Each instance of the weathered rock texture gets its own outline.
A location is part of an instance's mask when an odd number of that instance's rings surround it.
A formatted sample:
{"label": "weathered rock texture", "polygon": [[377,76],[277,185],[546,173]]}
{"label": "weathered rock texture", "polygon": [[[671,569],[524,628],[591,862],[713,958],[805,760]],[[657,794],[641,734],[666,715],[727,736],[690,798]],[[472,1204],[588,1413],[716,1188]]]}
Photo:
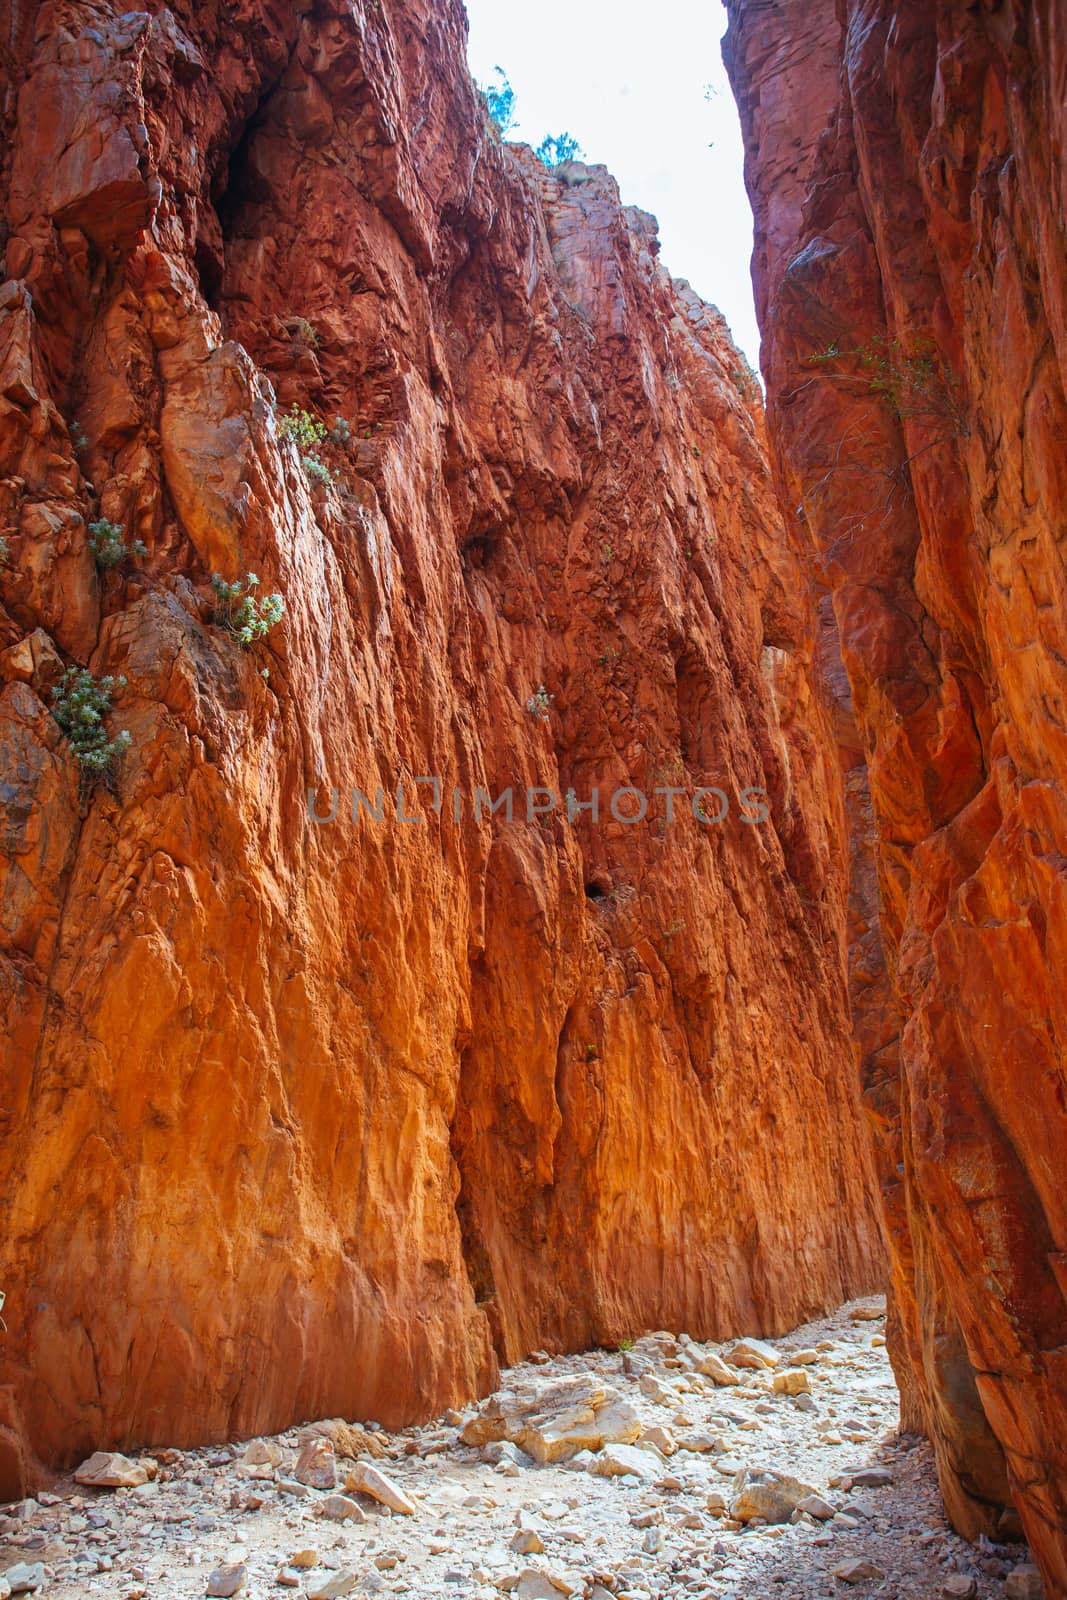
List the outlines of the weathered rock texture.
{"label": "weathered rock texture", "polygon": [[[1067,594],[1065,580],[1067,289],[1065,129],[1067,10],[1059,0],[985,0],[979,5],[908,0],[785,0],[773,7],[733,0],[727,53],[742,112],[757,225],[755,268],[777,473],[796,539],[809,541],[828,584],[850,688],[839,689],[853,819],[854,1003],[891,1234],[906,1412],[931,1430],[950,1513],[962,1531],[992,1530],[1013,1495],[1054,1596],[1067,1595],[1067,1094],[1064,1068],[1067,876]],[[875,847],[882,909],[871,887]]]}
{"label": "weathered rock texture", "polygon": [[[0,291],[0,498],[11,563],[3,569],[0,728],[8,862],[2,900],[3,1094],[4,1486],[17,1482],[23,1455],[60,1463],[123,1444],[200,1441],[338,1413],[399,1423],[474,1394],[531,1345],[583,1346],[665,1324],[707,1336],[780,1329],[875,1282],[882,1250],[847,1037],[841,852],[832,730],[814,689],[813,613],[774,505],[753,385],[717,314],[660,267],[652,219],[625,209],[603,169],[545,169],[500,145],[466,74],[463,12],[448,0],[325,0],[319,4],[188,2],[132,12],[88,2],[5,8],[15,67],[2,104],[7,282]],[[128,677],[110,726],[133,735],[117,784],[89,794],[47,705],[61,662]],[[248,653],[212,620],[209,577],[253,571],[286,596],[286,622]],[[701,825],[679,800],[676,821],[618,822],[606,809],[615,787],[724,788],[728,820]],[[326,449],[338,483],[317,487],[278,430],[271,385],[281,404],[351,421],[352,442]],[[86,524],[105,513],[150,553],[101,577],[87,551]],[[603,817],[524,816],[525,786],[602,791]],[[350,789],[396,791],[421,823],[349,818]],[[470,814],[475,786],[517,790],[515,818]],[[737,796],[748,785],[768,791],[770,820],[745,824]],[[415,779],[442,777],[442,811]]]}

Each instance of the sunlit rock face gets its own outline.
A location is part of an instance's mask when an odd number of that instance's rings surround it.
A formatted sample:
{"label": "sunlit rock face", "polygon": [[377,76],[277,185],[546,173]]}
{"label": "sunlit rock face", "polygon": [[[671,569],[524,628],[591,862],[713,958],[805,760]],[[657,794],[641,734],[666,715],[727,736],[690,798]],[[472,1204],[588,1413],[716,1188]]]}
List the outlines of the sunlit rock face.
{"label": "sunlit rock face", "polygon": [[964,1532],[993,1531],[1012,1495],[1054,1595],[1067,1594],[1067,1109],[1064,1069],[1067,875],[1067,612],[1062,551],[1067,480],[1064,48],[1067,22],[1062,4],[994,0],[978,5],[784,0],[773,8],[732,0],[727,56],[741,107],[758,231],[754,261],[775,458],[788,517],[834,594],[826,648],[848,671],[838,679],[853,817],[854,1004],[890,1233],[899,1324],[895,1349],[909,1417],[924,1420],[935,1442],[949,1512]]}
{"label": "sunlit rock face", "polygon": [[[818,691],[815,609],[771,492],[757,388],[717,314],[659,264],[653,219],[624,207],[604,169],[543,167],[500,143],[466,74],[463,12],[447,0],[190,3],[140,12],[86,2],[14,7],[3,126],[6,281],[0,289],[0,506],[10,560],[1,568],[0,725],[7,856],[2,898],[4,1335],[0,1335],[0,1497],[37,1470],[121,1445],[204,1442],[336,1414],[399,1424],[485,1391],[501,1360],[669,1327],[707,1336],[779,1331],[879,1282],[883,1245],[851,1062],[845,983],[845,860],[833,728]],[[108,782],[89,783],[50,710],[52,688],[71,663],[126,679],[106,726],[133,742]],[[251,574],[285,598],[285,621],[246,650],[220,623],[209,580]],[[105,518],[148,551],[99,570],[87,528]],[[294,404],[347,439],[286,438]],[[477,790],[515,805],[475,814]]]}

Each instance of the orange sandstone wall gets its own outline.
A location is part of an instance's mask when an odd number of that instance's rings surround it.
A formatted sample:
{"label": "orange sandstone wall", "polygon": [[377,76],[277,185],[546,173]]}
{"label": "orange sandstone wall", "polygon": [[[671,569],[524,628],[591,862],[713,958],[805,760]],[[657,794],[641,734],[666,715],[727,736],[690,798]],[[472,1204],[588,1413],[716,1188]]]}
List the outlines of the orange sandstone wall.
{"label": "orange sandstone wall", "polygon": [[731,0],[727,55],[742,112],[757,230],[754,262],[776,471],[794,538],[810,543],[809,566],[833,591],[829,655],[840,654],[849,684],[837,683],[853,817],[853,1001],[891,1241],[898,1326],[894,1346],[909,1418],[922,1420],[934,1440],[949,1512],[966,1534],[1003,1527],[1002,1508],[1013,1498],[1053,1596],[1067,1596],[1067,1018],[1067,588],[1063,555],[1067,482],[1067,169],[1065,165],[1067,10],[1062,0],[895,0]]}
{"label": "orange sandstone wall", "polygon": [[[398,1424],[486,1390],[500,1361],[674,1324],[708,1336],[784,1327],[880,1281],[882,1243],[851,1068],[844,971],[844,863],[832,725],[818,694],[814,611],[774,503],[754,386],[717,313],[660,265],[653,219],[625,208],[603,168],[545,169],[497,140],[465,71],[465,17],[453,0],[346,0],[148,5],[58,2],[6,8],[2,194],[7,280],[0,289],[0,516],[11,559],[0,570],[0,759],[6,854],[0,916],[3,1268],[8,1336],[0,1338],[0,1491],[99,1446],[211,1440],[338,1412]],[[72,662],[128,678],[109,725],[133,736],[116,784],[87,793],[48,704],[60,668]],[[209,578],[251,571],[286,598],[285,624],[249,653],[214,623]],[[687,809],[631,826],[606,811],[623,785],[727,790],[729,818],[709,827]],[[325,447],[335,485],[313,484],[277,423],[290,403],[351,422],[351,442]],[[149,554],[101,575],[87,548],[87,523],[105,515]],[[524,814],[526,785],[602,793],[606,815]],[[348,818],[349,790],[396,792],[422,823]],[[519,791],[516,816],[471,816],[474,787]],[[769,820],[744,824],[736,796],[750,785],[768,792]],[[323,814],[341,791],[334,824],[308,818],[309,786]],[[542,684],[552,697],[546,718],[527,709]],[[414,779],[441,777],[442,809]]]}

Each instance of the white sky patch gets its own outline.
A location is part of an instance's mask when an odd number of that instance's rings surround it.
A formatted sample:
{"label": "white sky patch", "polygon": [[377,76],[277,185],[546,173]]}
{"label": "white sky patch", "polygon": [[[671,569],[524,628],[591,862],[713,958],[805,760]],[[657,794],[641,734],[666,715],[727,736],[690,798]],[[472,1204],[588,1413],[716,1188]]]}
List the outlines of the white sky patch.
{"label": "white sky patch", "polygon": [[[587,160],[606,164],[620,183],[623,201],[654,213],[659,219],[663,262],[674,276],[687,278],[698,293],[721,308],[738,343],[758,370],[759,341],[749,272],[753,222],[743,182],[743,151],[737,114],[720,55],[725,15],[711,0],[591,0],[466,0],[470,23],[470,67],[477,81],[488,84],[498,64],[507,75],[516,94],[517,124],[508,136],[537,146],[545,135],[569,132],[578,139]],[[704,96],[708,84],[715,90],[709,102]]]}

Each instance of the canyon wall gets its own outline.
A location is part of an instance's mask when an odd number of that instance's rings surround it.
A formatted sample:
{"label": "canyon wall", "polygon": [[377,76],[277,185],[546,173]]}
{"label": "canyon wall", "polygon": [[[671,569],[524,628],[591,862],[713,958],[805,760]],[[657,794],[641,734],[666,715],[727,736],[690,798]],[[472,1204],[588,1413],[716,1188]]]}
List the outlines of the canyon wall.
{"label": "canyon wall", "polygon": [[1063,559],[1067,489],[1066,8],[1061,0],[920,3],[916,0],[731,0],[726,55],[741,109],[757,232],[754,264],[775,469],[794,540],[808,545],[811,577],[833,594],[823,635],[846,759],[853,854],[853,1003],[891,1243],[896,1310],[894,1348],[908,1416],[931,1433],[950,1514],[964,1533],[996,1532],[1013,1498],[1053,1596],[1067,1596],[1067,1098],[1064,1064],[1067,944],[1067,589]]}
{"label": "canyon wall", "polygon": [[[843,952],[845,864],[832,720],[822,706],[814,604],[774,505],[758,390],[717,313],[660,265],[653,218],[624,207],[603,168],[543,166],[499,140],[465,71],[465,16],[454,0],[217,0],[145,6],[8,3],[2,109],[0,348],[0,752],[5,856],[0,918],[2,1279],[8,1332],[0,1335],[0,1495],[97,1447],[217,1440],[338,1412],[398,1424],[472,1396],[529,1348],[591,1345],[666,1324],[706,1336],[783,1328],[881,1281],[883,1241],[851,1061]],[[50,710],[52,689],[70,664],[125,678],[106,726],[132,743],[106,782],[88,780]],[[220,624],[209,580],[252,573],[285,598],[285,621],[248,650]],[[147,549],[105,570],[94,563],[87,530],[105,518]],[[526,787],[601,794],[602,812],[526,811]],[[612,792],[630,785],[653,798],[645,821],[610,812]],[[349,437],[288,438],[292,405]],[[708,785],[724,790],[725,820],[698,821],[689,799]],[[516,805],[474,815],[476,788]],[[744,788],[766,790],[768,817],[741,805]]]}

